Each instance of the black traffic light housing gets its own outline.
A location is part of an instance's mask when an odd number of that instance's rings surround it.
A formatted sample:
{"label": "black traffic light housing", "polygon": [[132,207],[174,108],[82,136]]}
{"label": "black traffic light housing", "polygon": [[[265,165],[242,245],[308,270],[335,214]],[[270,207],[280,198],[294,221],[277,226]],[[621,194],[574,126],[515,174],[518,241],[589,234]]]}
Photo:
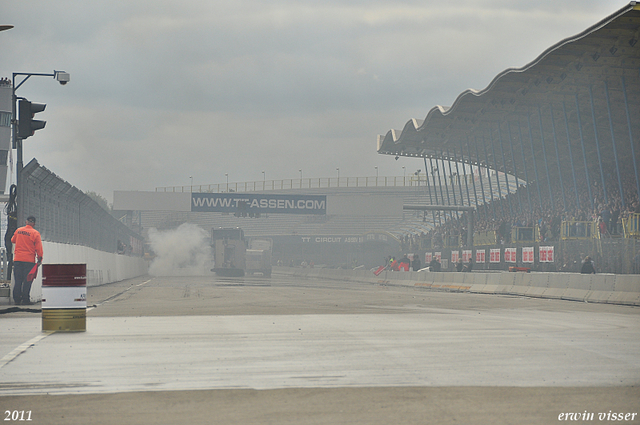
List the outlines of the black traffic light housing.
{"label": "black traffic light housing", "polygon": [[46,107],[46,104],[41,104],[33,103],[25,99],[21,99],[19,102],[18,138],[23,139],[23,140],[33,135],[35,131],[44,128],[46,124],[46,121],[34,120],[33,118],[35,114],[44,111]]}

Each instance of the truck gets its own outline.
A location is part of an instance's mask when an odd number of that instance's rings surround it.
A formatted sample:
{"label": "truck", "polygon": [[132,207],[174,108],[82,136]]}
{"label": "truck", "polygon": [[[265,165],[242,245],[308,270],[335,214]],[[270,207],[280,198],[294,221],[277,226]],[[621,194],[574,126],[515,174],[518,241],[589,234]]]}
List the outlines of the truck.
{"label": "truck", "polygon": [[211,241],[214,257],[214,268],[211,270],[219,276],[234,277],[241,277],[245,275],[246,259],[246,243],[243,230],[239,228],[214,228],[211,232]]}
{"label": "truck", "polygon": [[246,239],[242,228],[214,228],[211,232],[211,241],[214,257],[214,268],[211,270],[219,276],[234,277],[241,277],[247,274],[260,273],[266,277],[271,277],[271,256],[273,243],[270,238],[257,237]]}
{"label": "truck", "polygon": [[250,274],[257,273],[262,273],[263,276],[270,277],[272,269],[271,264],[271,257],[273,241],[269,238],[258,237],[249,239],[249,249],[246,250],[246,263],[245,261],[246,272]]}

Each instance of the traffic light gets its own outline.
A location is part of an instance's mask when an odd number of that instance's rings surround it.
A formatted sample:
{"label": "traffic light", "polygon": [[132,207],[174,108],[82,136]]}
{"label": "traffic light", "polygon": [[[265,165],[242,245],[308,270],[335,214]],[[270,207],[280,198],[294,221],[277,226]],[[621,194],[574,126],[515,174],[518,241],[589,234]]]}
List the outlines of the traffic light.
{"label": "traffic light", "polygon": [[33,135],[35,131],[44,128],[47,121],[33,120],[34,115],[45,110],[46,104],[41,104],[33,103],[25,99],[21,99],[19,102],[18,138],[25,139]]}

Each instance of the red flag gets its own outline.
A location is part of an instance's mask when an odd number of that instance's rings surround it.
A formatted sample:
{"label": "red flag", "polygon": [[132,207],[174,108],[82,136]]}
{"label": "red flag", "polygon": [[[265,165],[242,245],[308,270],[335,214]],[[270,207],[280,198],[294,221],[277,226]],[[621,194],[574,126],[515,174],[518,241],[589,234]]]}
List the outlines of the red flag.
{"label": "red flag", "polygon": [[38,268],[39,264],[36,264],[31,270],[28,275],[27,277],[27,281],[31,282],[32,281],[37,277]]}

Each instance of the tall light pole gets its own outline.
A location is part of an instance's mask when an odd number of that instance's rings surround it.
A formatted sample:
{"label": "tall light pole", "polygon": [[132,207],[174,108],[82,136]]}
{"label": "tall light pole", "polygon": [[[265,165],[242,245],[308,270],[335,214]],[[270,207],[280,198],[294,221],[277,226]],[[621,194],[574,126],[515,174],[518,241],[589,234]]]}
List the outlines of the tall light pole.
{"label": "tall light pole", "polygon": [[228,194],[229,190],[229,186],[228,173],[225,173],[226,181],[226,191]]}
{"label": "tall light pole", "polygon": [[193,192],[193,177],[191,176],[189,176],[191,185],[190,188],[190,192]]}
{"label": "tall light pole", "polygon": [[[24,193],[21,187],[23,164],[23,159],[22,138],[18,136],[17,102],[18,98],[15,92],[32,76],[43,76],[52,77],[58,81],[61,85],[66,85],[70,80],[70,75],[63,71],[55,71],[51,74],[39,73],[13,73],[12,80],[12,136],[14,147],[17,151],[16,178],[16,184],[17,210],[16,214],[18,223],[22,223],[24,219],[23,197]],[[24,76],[24,77],[16,86],[16,76]]]}
{"label": "tall light pole", "polygon": [[263,190],[265,190],[266,186],[266,175],[265,171],[262,171],[263,177]]}

